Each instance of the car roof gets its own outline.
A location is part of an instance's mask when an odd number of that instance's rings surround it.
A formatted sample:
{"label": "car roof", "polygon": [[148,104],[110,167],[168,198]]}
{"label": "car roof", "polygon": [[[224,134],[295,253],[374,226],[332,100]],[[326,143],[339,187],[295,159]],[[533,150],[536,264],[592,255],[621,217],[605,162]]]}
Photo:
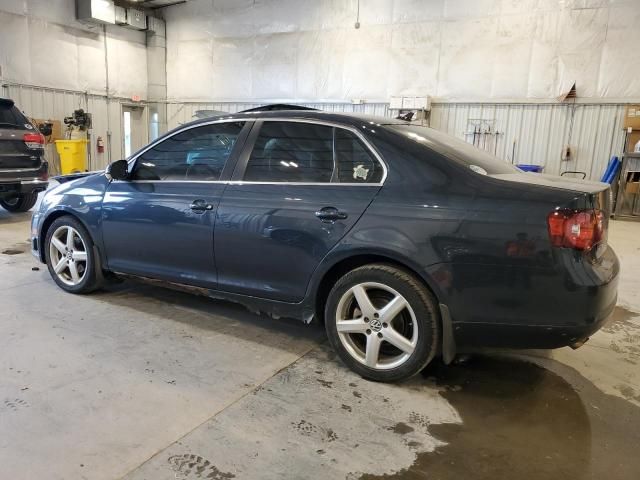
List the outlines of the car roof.
{"label": "car roof", "polygon": [[331,112],[310,109],[308,110],[284,110],[262,111],[249,111],[217,115],[183,124],[180,128],[187,126],[195,126],[199,124],[205,124],[217,120],[253,120],[275,118],[285,120],[289,119],[294,120],[317,120],[358,127],[364,124],[387,125],[410,125],[410,122],[391,118],[378,116]]}

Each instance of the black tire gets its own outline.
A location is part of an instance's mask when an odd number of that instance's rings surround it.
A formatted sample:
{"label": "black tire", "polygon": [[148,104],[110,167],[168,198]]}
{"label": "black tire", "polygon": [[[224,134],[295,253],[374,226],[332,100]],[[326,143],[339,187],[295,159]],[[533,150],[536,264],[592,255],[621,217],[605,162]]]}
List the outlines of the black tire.
{"label": "black tire", "polygon": [[29,211],[35,205],[37,201],[38,195],[37,193],[31,193],[27,194],[21,194],[14,196],[5,198],[0,200],[0,204],[3,208],[12,213],[25,212]]}
{"label": "black tire", "polygon": [[[413,275],[392,265],[382,264],[371,264],[354,269],[339,279],[329,293],[325,308],[325,326],[330,343],[345,364],[361,376],[369,380],[385,382],[393,382],[406,379],[418,373],[433,359],[436,354],[440,337],[440,318],[438,304],[432,293]],[[363,363],[364,359],[358,360],[343,343],[337,329],[337,319],[340,300],[349,296],[352,288],[361,284],[381,284],[404,297],[414,315],[407,317],[410,313],[409,309],[405,309],[397,317],[402,325],[408,324],[412,336],[414,317],[417,328],[417,340],[412,353],[406,353],[406,360],[397,366],[393,366],[393,361],[386,367],[372,368]],[[384,363],[384,349],[396,349],[382,338],[383,330],[379,330],[377,334],[368,328],[367,333],[349,334],[349,338],[354,339],[352,343],[365,342],[360,349],[364,352],[369,339],[367,335],[378,335],[382,344],[380,352]],[[377,298],[378,305],[374,304],[373,296],[371,303],[378,309],[384,308],[384,299]],[[340,306],[341,310],[349,301],[345,301]],[[365,313],[359,314],[366,322]],[[373,292],[377,287],[366,287],[373,289],[368,292]],[[381,328],[378,321],[375,328]],[[375,313],[376,318],[384,318]],[[384,328],[388,328],[387,323],[383,323]],[[396,351],[402,355],[401,350]]]}
{"label": "black tire", "polygon": [[[49,227],[46,234],[44,245],[43,245],[47,267],[51,276],[58,286],[67,292],[77,294],[82,294],[89,293],[102,286],[103,273],[96,268],[98,264],[95,254],[94,243],[90,235],[83,225],[76,219],[71,216],[63,216],[56,219]],[[51,254],[51,245],[53,234],[62,227],[72,227],[77,233],[85,247],[86,255],[86,261],[83,268],[83,276],[77,285],[70,285],[64,282],[55,271]]]}

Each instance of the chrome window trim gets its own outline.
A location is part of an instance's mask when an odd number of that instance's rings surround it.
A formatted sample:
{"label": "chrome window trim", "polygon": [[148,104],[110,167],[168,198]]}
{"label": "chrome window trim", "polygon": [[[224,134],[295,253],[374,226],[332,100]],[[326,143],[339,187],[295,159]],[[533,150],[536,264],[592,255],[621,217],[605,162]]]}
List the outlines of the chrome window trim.
{"label": "chrome window trim", "polygon": [[388,167],[378,152],[357,128],[331,121],[314,119],[275,117],[268,118],[252,118],[248,119],[240,118],[227,118],[209,121],[188,126],[174,132],[170,135],[156,140],[127,160],[129,165],[136,161],[139,157],[158,144],[180,133],[199,127],[214,124],[236,122],[252,122],[260,121],[264,122],[271,121],[288,122],[309,123],[343,129],[354,133],[364,144],[367,149],[375,158],[379,162],[383,169],[383,175],[381,181],[376,183],[351,183],[329,182],[268,182],[235,180],[218,180],[214,181],[198,180],[125,180],[121,182],[136,183],[203,183],[237,185],[289,185],[312,186],[350,186],[371,187],[375,186],[379,187],[384,185],[388,174]]}
{"label": "chrome window trim", "polygon": [[382,183],[357,183],[323,182],[260,182],[235,180],[217,181],[195,180],[117,180],[113,180],[113,182],[140,183],[156,183],[160,182],[165,183],[199,183],[214,184],[237,185],[278,185],[301,186],[366,186],[373,187],[382,185]]}

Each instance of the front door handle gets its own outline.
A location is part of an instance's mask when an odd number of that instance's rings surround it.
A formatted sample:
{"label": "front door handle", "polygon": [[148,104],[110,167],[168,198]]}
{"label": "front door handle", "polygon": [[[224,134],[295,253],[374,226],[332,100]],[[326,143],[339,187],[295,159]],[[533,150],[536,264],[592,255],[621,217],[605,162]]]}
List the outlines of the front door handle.
{"label": "front door handle", "polygon": [[325,207],[315,212],[315,216],[319,219],[324,222],[333,222],[337,220],[344,220],[349,216],[346,212],[341,211],[334,207]]}
{"label": "front door handle", "polygon": [[204,213],[205,211],[212,210],[214,205],[207,203],[205,200],[199,199],[192,201],[190,208],[191,210],[197,213]]}

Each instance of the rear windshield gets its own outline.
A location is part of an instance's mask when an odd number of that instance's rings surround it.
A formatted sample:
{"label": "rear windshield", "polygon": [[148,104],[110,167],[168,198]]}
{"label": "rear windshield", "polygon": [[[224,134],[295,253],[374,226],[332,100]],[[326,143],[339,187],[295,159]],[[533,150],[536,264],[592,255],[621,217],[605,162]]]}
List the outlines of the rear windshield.
{"label": "rear windshield", "polygon": [[25,117],[14,105],[7,103],[0,102],[0,127],[13,127],[23,129],[25,129],[25,124],[29,123]]}
{"label": "rear windshield", "polygon": [[406,135],[410,139],[427,146],[441,153],[460,164],[468,167],[475,172],[491,175],[515,173],[522,173],[519,169],[490,154],[454,137],[430,128],[411,125],[390,125],[389,127],[394,130]]}

